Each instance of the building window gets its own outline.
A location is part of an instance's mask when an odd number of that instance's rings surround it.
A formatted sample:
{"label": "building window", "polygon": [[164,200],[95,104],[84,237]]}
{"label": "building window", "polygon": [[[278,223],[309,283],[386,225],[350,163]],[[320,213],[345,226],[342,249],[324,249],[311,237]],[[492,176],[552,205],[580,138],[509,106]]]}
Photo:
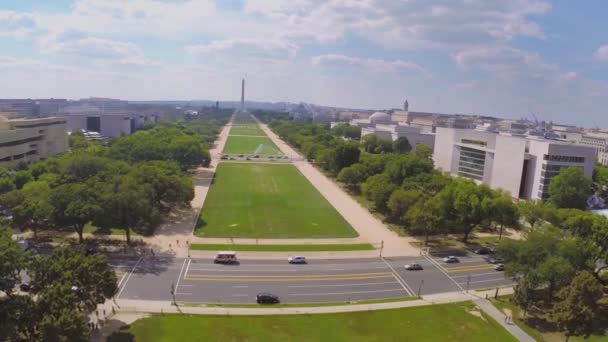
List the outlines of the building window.
{"label": "building window", "polygon": [[465,144],[469,144],[483,146],[487,146],[487,142],[478,140],[465,139],[461,139],[461,143]]}
{"label": "building window", "polygon": [[458,175],[462,177],[470,178],[482,181],[484,176],[485,160],[486,152],[466,147],[460,147],[460,155],[458,171]]}
{"label": "building window", "polygon": [[545,154],[543,157],[544,160],[551,161],[561,162],[578,163],[584,163],[586,158],[578,156],[573,156],[553,155],[549,155]]}

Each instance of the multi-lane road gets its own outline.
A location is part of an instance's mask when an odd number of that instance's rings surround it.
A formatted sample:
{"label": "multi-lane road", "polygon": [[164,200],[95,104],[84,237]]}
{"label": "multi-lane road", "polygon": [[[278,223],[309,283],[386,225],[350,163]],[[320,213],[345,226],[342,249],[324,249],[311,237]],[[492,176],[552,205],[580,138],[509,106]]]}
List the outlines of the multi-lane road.
{"label": "multi-lane road", "polygon": [[[118,272],[120,281],[117,299],[160,300],[195,303],[254,303],[256,294],[260,292],[270,292],[279,296],[283,303],[313,303],[354,301],[393,298],[502,286],[511,284],[510,280],[505,278],[503,273],[494,270],[494,265],[490,264],[481,256],[473,255],[460,258],[461,263],[445,264],[440,257],[427,256],[394,258],[378,258],[335,260],[310,260],[306,265],[289,265],[286,261],[272,260],[242,260],[240,265],[217,265],[208,259],[175,258],[167,256],[157,256],[110,258],[110,263]],[[406,271],[403,265],[414,262],[421,264],[424,269],[420,271]]]}

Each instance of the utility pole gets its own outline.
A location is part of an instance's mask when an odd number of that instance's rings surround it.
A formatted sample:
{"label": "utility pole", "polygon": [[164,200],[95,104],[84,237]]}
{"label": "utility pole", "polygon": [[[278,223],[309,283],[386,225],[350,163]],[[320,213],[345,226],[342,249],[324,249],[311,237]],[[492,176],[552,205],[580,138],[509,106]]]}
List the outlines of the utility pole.
{"label": "utility pole", "polygon": [[470,282],[471,278],[471,275],[468,275],[467,278],[466,291],[468,294]]}
{"label": "utility pole", "polygon": [[382,254],[384,245],[384,241],[382,239],[381,242],[379,255],[382,259]]}
{"label": "utility pole", "polygon": [[424,283],[424,279],[422,280],[421,281],[418,289],[417,296],[418,297],[420,297],[421,293],[421,289],[422,289]]}

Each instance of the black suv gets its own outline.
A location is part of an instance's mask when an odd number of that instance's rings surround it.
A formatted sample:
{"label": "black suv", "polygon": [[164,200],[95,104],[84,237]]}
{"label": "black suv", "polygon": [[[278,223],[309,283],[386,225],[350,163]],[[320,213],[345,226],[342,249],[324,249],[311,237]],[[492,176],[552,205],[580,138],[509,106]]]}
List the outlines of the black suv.
{"label": "black suv", "polygon": [[269,293],[258,293],[256,297],[256,302],[259,304],[276,304],[280,303],[279,297],[273,294]]}

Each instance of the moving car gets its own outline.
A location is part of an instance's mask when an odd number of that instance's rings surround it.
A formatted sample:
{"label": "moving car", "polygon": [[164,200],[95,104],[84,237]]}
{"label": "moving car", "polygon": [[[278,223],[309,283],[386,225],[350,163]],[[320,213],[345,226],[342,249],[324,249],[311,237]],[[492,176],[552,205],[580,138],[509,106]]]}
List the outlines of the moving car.
{"label": "moving car", "polygon": [[236,255],[236,252],[232,251],[221,251],[223,252],[218,252],[214,260],[214,263],[219,264],[238,264],[239,262]]}
{"label": "moving car", "polygon": [[28,292],[32,290],[33,286],[30,284],[26,282],[25,283],[21,283],[19,286],[19,289],[24,292]]}
{"label": "moving car", "polygon": [[410,264],[408,264],[404,266],[405,270],[423,270],[423,268],[420,264],[414,263]]}
{"label": "moving car", "polygon": [[258,293],[256,297],[256,302],[259,304],[276,304],[280,303],[279,297],[273,294],[265,292],[261,293]]}
{"label": "moving car", "polygon": [[497,264],[494,268],[494,270],[499,271],[504,271],[505,269],[505,268],[504,264]]}
{"label": "moving car", "polygon": [[493,264],[499,264],[504,263],[504,259],[503,258],[499,256],[494,256],[496,257],[491,257],[487,259],[488,263]]}
{"label": "moving car", "polygon": [[291,264],[306,264],[307,262],[305,257],[301,256],[289,256],[288,259],[288,263]]}
{"label": "moving car", "polygon": [[458,263],[461,261],[455,256],[447,256],[449,257],[446,257],[442,260],[446,263]]}

